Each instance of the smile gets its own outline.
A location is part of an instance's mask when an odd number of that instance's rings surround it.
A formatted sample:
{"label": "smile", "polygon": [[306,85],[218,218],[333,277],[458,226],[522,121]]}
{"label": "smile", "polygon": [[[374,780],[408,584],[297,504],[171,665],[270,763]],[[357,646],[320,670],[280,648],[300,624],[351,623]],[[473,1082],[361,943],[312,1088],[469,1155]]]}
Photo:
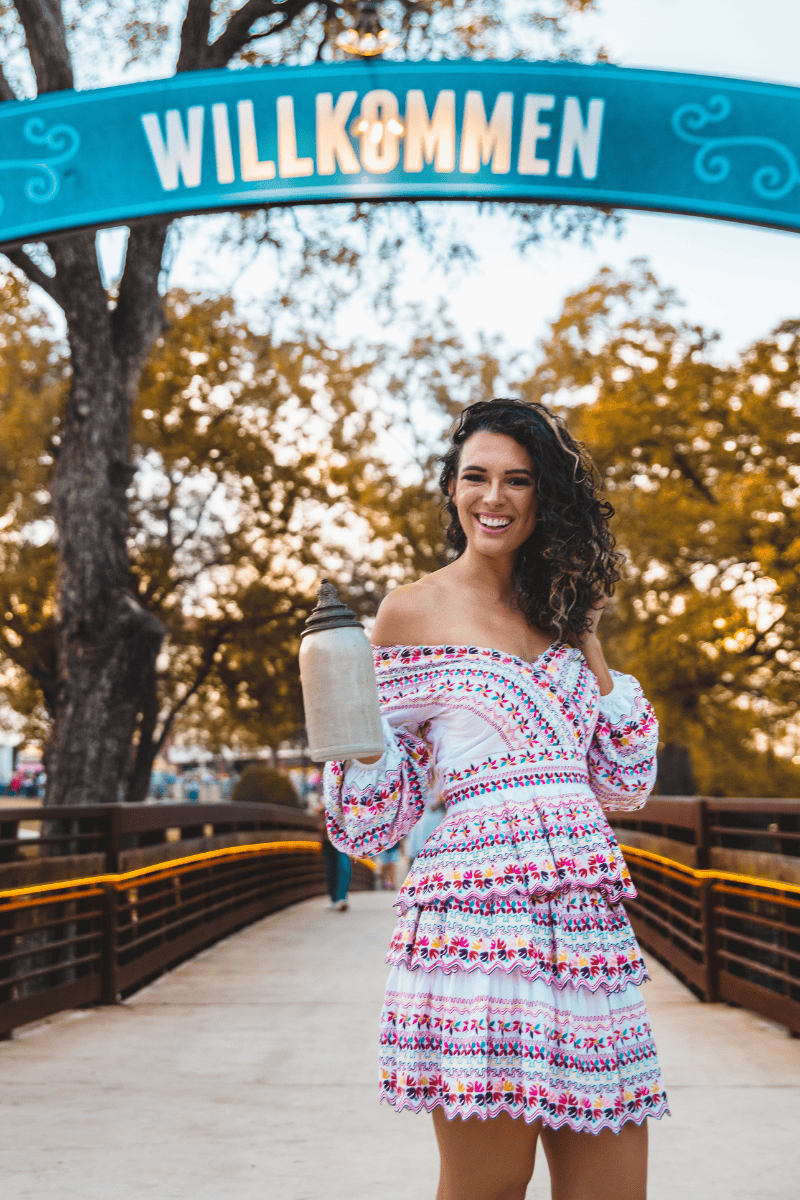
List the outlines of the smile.
{"label": "smile", "polygon": [[506,528],[511,522],[512,518],[501,516],[492,516],[488,514],[477,514],[476,518],[479,524],[486,529],[494,529],[494,530]]}

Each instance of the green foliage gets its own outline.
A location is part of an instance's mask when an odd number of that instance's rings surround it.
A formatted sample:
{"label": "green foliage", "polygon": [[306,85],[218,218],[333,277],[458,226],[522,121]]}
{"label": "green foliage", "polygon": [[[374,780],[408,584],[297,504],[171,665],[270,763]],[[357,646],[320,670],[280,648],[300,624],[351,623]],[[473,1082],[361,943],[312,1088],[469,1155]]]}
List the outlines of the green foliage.
{"label": "green foliage", "polygon": [[30,299],[28,285],[12,275],[0,277],[0,652],[5,660],[15,708],[24,713],[41,713],[42,700],[52,710],[55,688],[54,584],[55,558],[51,538],[49,478],[54,456],[58,453],[60,412],[66,389],[65,359],[46,313]]}
{"label": "green foliage", "polygon": [[302,725],[297,656],[299,633],[312,601],[298,579],[304,572],[308,588],[318,575],[322,550],[320,525],[333,497],[343,490],[334,479],[357,447],[370,444],[370,423],[359,404],[359,389],[368,367],[352,362],[348,351],[336,351],[313,339],[275,345],[268,335],[257,335],[237,316],[229,299],[175,296],[169,298],[169,330],[157,344],[143,374],[132,434],[138,470],[131,512],[134,525],[132,559],[139,597],[170,629],[161,686],[162,729],[173,713],[219,745],[239,734],[245,744],[275,746]]}
{"label": "green foliage", "polygon": [[[345,522],[350,539],[363,532],[384,471],[372,451],[368,408],[357,394],[366,366],[308,336],[286,335],[281,345],[244,327],[226,302],[173,296],[169,330],[155,348],[141,383],[142,402],[133,417],[135,483],[131,490],[130,582],[142,603],[166,625],[169,636],[157,664],[155,646],[136,663],[139,725],[128,798],[138,798],[152,758],[178,721],[225,741],[246,722],[247,738],[274,742],[299,724],[296,671],[288,653],[322,556],[346,574],[349,555],[330,525]],[[130,230],[119,281],[106,289],[94,239],[76,235],[44,245],[6,249],[6,257],[64,309],[71,347],[84,349],[71,363],[73,398],[90,393],[115,441],[96,436],[92,489],[72,452],[79,426],[69,419],[58,479],[60,555],[56,585],[48,483],[65,404],[67,347],[58,348],[13,280],[3,332],[28,319],[24,360],[15,355],[13,336],[0,345],[6,355],[8,473],[0,472],[0,688],[29,719],[29,736],[55,716],[59,735],[53,744],[48,799],[56,803],[77,794],[94,800],[125,785],[117,776],[131,742],[132,673],[107,656],[108,729],[101,736],[113,781],[84,770],[93,723],[82,718],[91,688],[76,682],[105,626],[107,587],[125,588],[127,504],[117,481],[127,478],[128,402],[161,323],[160,268],[171,261],[183,230],[210,230],[206,260],[219,261],[220,223],[155,221]],[[75,6],[49,1],[45,21],[28,0],[0,4],[0,101],[118,83],[133,62],[139,79],[189,71],[342,59],[335,36],[358,15],[357,0],[334,6],[303,0],[280,4],[83,0]],[[243,267],[261,256],[262,301],[272,327],[323,329],[343,298],[367,282],[379,313],[392,314],[401,249],[413,243],[446,264],[472,257],[466,238],[446,232],[431,207],[395,204],[262,211],[228,219],[225,265],[235,275],[231,244],[238,241]],[[557,0],[523,12],[506,0],[387,0],[383,13],[404,58],[579,56],[570,19],[593,6],[593,0]],[[387,528],[390,556],[372,587],[401,576],[411,561],[437,560],[436,531],[431,522],[400,515],[413,507],[413,485]],[[516,206],[521,245],[538,240],[545,230],[584,237],[613,218],[605,211]],[[101,551],[96,528],[111,534]],[[9,441],[17,424],[23,436],[18,444]],[[55,596],[64,621],[55,627]],[[409,535],[421,550],[406,550]]]}
{"label": "green foliage", "polygon": [[625,575],[603,627],[612,662],[635,671],[656,703],[666,739],[691,745],[700,791],[733,795],[800,794],[800,770],[763,752],[782,738],[796,737],[800,659],[800,488],[800,322],[789,320],[745,350],[736,362],[720,363],[714,353],[714,338],[701,328],[668,319],[673,298],[641,263],[627,279],[603,269],[589,287],[567,299],[544,347],[540,364],[523,385],[527,397],[549,401],[584,400],[569,413],[570,426],[590,446],[616,510],[615,530],[627,559]]}
{"label": "green foliage", "polygon": [[277,769],[261,764],[251,764],[246,766],[234,789],[232,796],[232,802],[273,804],[301,808],[299,797],[289,777]]}
{"label": "green foliage", "polygon": [[[296,652],[323,550],[322,522],[331,503],[345,497],[348,466],[357,471],[370,444],[370,418],[360,390],[369,367],[313,338],[275,345],[268,336],[255,334],[235,313],[231,300],[174,294],[167,299],[168,324],[145,368],[131,423],[135,474],[131,492],[131,583],[141,603],[166,624],[169,634],[149,696],[144,697],[139,736],[141,751],[154,750],[182,725],[212,744],[273,745],[296,733],[303,723]],[[58,410],[65,383],[60,348],[42,314],[30,303],[25,287],[8,276],[0,321],[0,447],[0,628],[6,700],[29,719],[28,734],[46,736],[46,702],[55,679],[55,560],[49,516],[49,476],[58,446]]]}
{"label": "green foliage", "polygon": [[[533,368],[508,390],[561,408],[575,433],[590,446],[616,511],[614,528],[626,558],[626,571],[600,627],[611,663],[638,675],[657,706],[664,739],[690,745],[698,787],[706,794],[800,796],[800,769],[774,746],[798,750],[798,680],[800,662],[800,322],[787,322],[746,349],[735,362],[720,362],[712,333],[673,319],[675,295],[661,286],[643,262],[622,278],[604,269],[586,289],[567,297]],[[384,472],[364,477],[354,499],[367,515],[380,552],[374,565],[353,564],[351,590],[365,610],[389,584],[419,577],[445,562],[436,480],[438,437],[464,404],[495,395],[515,368],[502,344],[489,343],[469,352],[442,312],[423,324],[400,351],[380,355],[396,442],[409,447],[415,467],[407,484]]]}
{"label": "green foliage", "polygon": [[[178,729],[210,745],[274,746],[300,729],[302,714],[296,658],[300,631],[319,575],[333,573],[361,614],[373,611],[387,588],[441,566],[445,560],[436,477],[440,436],[463,404],[497,393],[512,369],[499,342],[468,350],[445,314],[415,314],[408,343],[355,353],[307,336],[280,343],[249,328],[226,299],[174,294],[168,298],[169,323],[144,372],[132,428],[136,474],[131,494],[133,586],[143,604],[165,622],[170,633],[140,723],[140,744],[146,751]],[[673,318],[673,298],[640,263],[625,279],[603,270],[588,288],[567,298],[533,369],[512,390],[562,406],[574,431],[590,445],[616,510],[615,528],[628,565],[603,622],[603,636],[613,665],[636,672],[657,705],[664,739],[690,746],[701,792],[734,795],[800,795],[800,770],[772,749],[796,739],[800,632],[800,401],[800,322],[786,322],[731,362],[720,362],[711,334]],[[40,726],[54,677],[54,561],[48,523],[48,476],[58,445],[58,410],[65,383],[60,346],[22,285],[8,278],[0,320],[0,440],[0,627],[6,700]]]}

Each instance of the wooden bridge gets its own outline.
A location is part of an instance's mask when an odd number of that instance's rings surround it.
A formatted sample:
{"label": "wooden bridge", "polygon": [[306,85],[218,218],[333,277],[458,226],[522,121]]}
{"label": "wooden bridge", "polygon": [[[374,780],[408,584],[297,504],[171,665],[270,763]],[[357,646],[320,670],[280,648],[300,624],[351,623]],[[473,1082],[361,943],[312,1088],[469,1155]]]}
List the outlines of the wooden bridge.
{"label": "wooden bridge", "polygon": [[[420,1200],[435,1194],[436,1152],[429,1117],[395,1113],[377,1104],[376,1065],[377,1025],[386,970],[383,959],[394,921],[389,894],[357,891],[346,914],[326,910],[314,822],[297,811],[228,806],[148,806],[149,812],[59,814],[64,823],[42,830],[63,849],[96,856],[94,874],[31,883],[33,873],[58,875],[60,860],[10,859],[14,815],[0,809],[0,845],[17,880],[0,898],[0,1012],[15,1035],[0,1048],[0,1194],[20,1200],[133,1200],[149,1194],[161,1200]],[[800,1046],[783,1023],[718,999],[703,1004],[696,994],[709,977],[719,991],[722,971],[795,1004],[798,914],[793,885],[755,880],[753,905],[743,911],[724,891],[707,898],[715,872],[644,849],[643,841],[692,827],[688,807],[648,810],[650,829],[618,829],[638,844],[629,856],[643,899],[634,919],[645,943],[649,927],[661,958],[678,949],[690,989],[649,954],[652,979],[645,989],[674,1115],[651,1126],[651,1200],[784,1200],[796,1194],[800,1096]],[[786,810],[760,828],[751,818],[705,820],[708,839],[715,825],[757,833],[791,847],[795,818]],[[528,1200],[550,1195],[543,1155]],[[703,956],[711,949],[719,962],[709,976]],[[360,867],[360,885],[369,883],[369,867]],[[746,884],[721,880],[721,886],[746,890]]]}

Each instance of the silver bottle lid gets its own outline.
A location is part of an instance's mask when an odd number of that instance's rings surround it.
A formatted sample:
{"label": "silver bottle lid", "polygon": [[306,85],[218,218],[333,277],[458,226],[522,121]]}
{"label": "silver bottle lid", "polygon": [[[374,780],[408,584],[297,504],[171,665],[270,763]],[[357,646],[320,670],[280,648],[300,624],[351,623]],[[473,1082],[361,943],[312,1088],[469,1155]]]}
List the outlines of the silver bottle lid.
{"label": "silver bottle lid", "polygon": [[363,628],[363,624],[357,619],[355,613],[339,600],[338,592],[335,586],[328,579],[322,579],[318,594],[317,605],[307,619],[301,637],[324,630],[347,627],[356,627]]}

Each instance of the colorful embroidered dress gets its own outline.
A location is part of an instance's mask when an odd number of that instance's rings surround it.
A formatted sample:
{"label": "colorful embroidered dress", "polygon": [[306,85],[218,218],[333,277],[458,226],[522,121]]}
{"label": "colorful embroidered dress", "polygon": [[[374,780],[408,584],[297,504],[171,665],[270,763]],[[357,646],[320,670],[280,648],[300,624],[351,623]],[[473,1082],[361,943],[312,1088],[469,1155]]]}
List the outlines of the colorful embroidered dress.
{"label": "colorful embroidered dress", "polygon": [[658,722],[634,678],[614,672],[615,690],[604,698],[580,651],[554,645],[531,664],[492,649],[438,646],[376,648],[374,654],[386,745],[382,759],[371,767],[354,762],[328,764],[324,777],[331,842],[352,855],[367,856],[397,842],[419,820],[431,790],[444,796],[447,814],[417,857],[395,903],[400,916],[386,961],[392,964],[381,1021],[381,1096],[397,1109],[444,1109],[447,1115],[491,1117],[502,1111],[557,1127],[597,1131],[668,1111],[646,1011],[637,987],[647,973],[621,901],[636,892],[603,810],[641,808],[654,781]]}

